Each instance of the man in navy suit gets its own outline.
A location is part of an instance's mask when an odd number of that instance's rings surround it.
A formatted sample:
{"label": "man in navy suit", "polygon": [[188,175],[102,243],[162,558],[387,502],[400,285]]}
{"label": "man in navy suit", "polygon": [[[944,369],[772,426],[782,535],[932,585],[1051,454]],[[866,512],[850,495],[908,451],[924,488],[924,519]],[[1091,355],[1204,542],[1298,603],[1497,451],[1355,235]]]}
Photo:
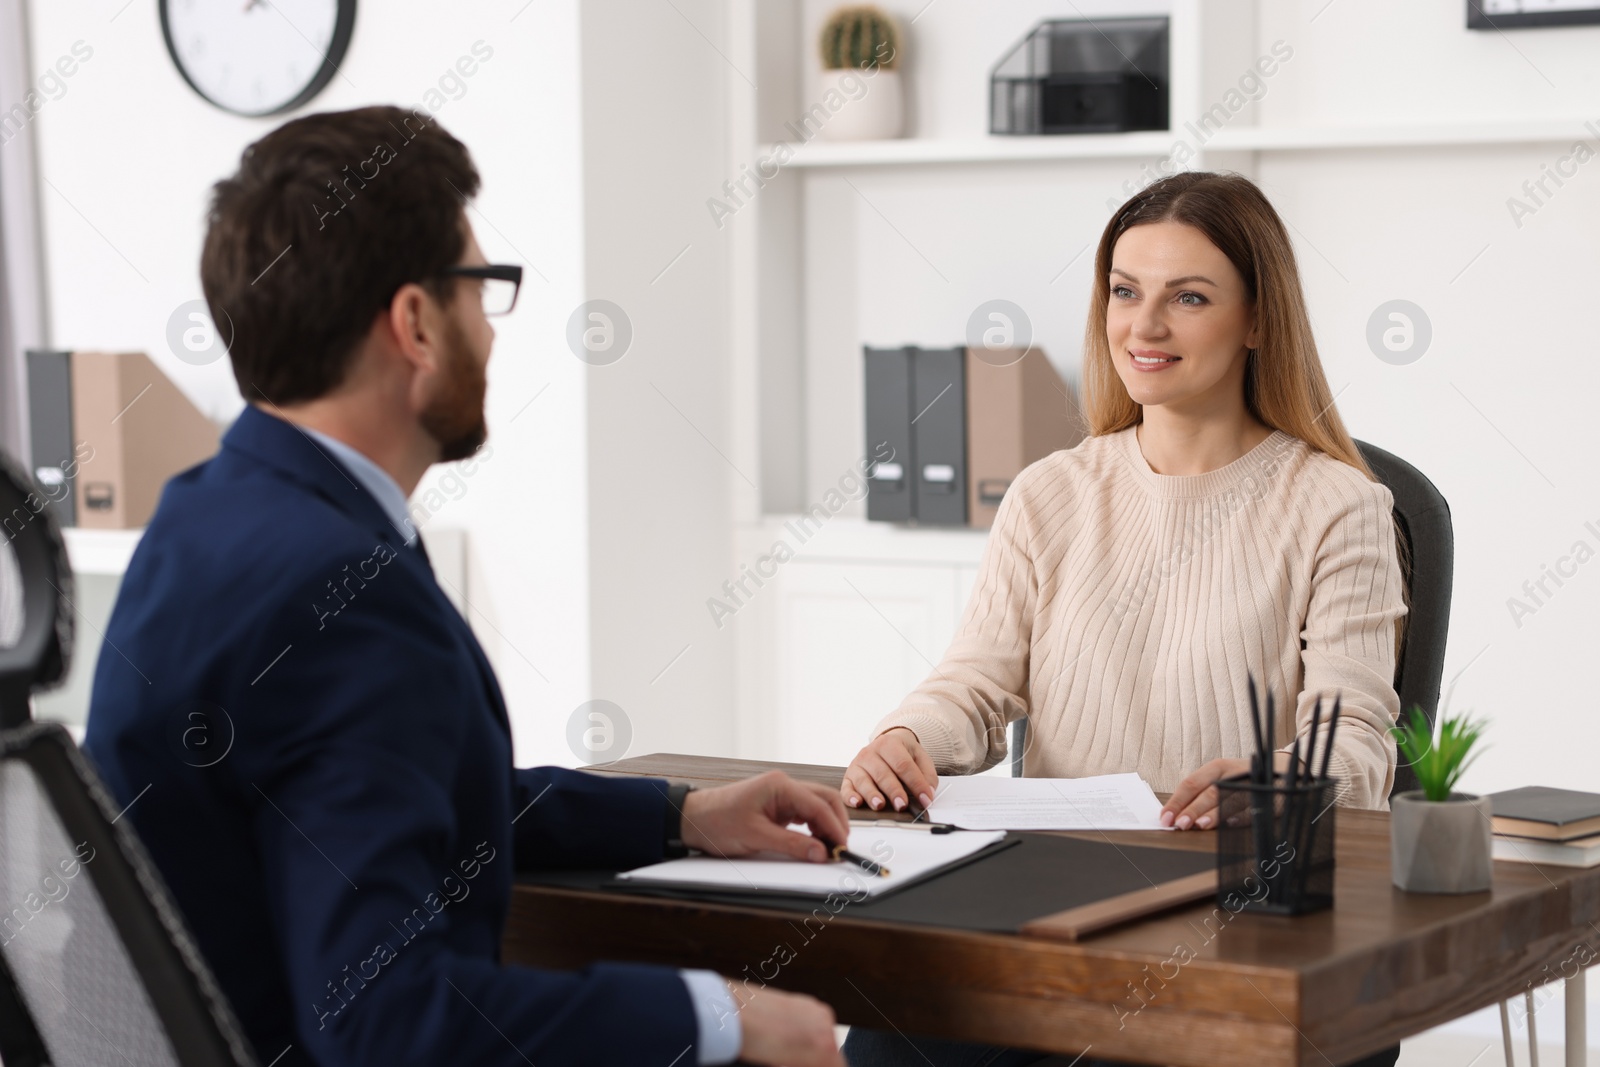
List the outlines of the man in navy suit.
{"label": "man in navy suit", "polygon": [[98,663],[85,746],[166,878],[265,1065],[658,1065],[741,1062],[842,1067],[828,1007],[808,997],[731,985],[715,973],[611,962],[571,973],[502,965],[498,955],[515,869],[563,866],[629,868],[693,849],[728,856],[770,851],[821,861],[824,841],[844,841],[849,821],[836,792],[773,774],[703,792],[552,768],[514,770],[508,717],[493,671],[465,621],[439,590],[405,501],[431,464],[470,457],[484,442],[485,370],[494,334],[485,314],[510,310],[516,270],[488,270],[463,210],[480,182],[466,149],[427,116],[387,107],[298,118],[251,146],[211,201],[201,274],[212,318],[228,332],[235,379],[248,403],[213,459],[172,479],[127,571]]}

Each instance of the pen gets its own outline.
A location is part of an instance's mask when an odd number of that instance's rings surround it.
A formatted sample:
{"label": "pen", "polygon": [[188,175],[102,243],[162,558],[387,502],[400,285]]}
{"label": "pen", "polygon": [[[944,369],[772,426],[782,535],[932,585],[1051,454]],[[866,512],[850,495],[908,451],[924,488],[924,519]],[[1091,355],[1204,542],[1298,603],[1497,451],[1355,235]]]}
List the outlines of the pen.
{"label": "pen", "polygon": [[1342,699],[1342,692],[1336,695],[1329,722],[1319,777],[1326,778],[1328,773],[1335,733],[1340,717],[1340,703]]}
{"label": "pen", "polygon": [[956,828],[953,824],[912,821],[903,821],[884,819],[871,820],[859,819],[852,819],[852,825],[861,826],[926,830],[935,834],[945,834],[954,832]]}
{"label": "pen", "polygon": [[849,851],[842,845],[834,845],[831,850],[831,855],[834,860],[854,863],[869,873],[888,878],[890,872],[887,868],[871,860]]}

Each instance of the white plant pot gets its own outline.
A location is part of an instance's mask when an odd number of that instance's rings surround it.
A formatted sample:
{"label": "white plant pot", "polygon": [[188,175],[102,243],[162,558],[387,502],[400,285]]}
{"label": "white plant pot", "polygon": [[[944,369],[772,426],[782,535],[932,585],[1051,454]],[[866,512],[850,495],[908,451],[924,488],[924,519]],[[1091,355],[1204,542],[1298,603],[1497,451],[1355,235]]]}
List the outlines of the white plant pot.
{"label": "white plant pot", "polygon": [[1393,885],[1410,892],[1459,894],[1487,891],[1492,885],[1492,843],[1491,802],[1489,798],[1456,793],[1444,802],[1429,802],[1420,790],[1399,794],[1391,800],[1391,864]]}
{"label": "white plant pot", "polygon": [[846,70],[824,70],[819,77],[820,97],[809,113],[820,120],[819,137],[831,141],[854,141],[887,139],[900,137],[904,127],[904,93],[900,72],[896,70]]}

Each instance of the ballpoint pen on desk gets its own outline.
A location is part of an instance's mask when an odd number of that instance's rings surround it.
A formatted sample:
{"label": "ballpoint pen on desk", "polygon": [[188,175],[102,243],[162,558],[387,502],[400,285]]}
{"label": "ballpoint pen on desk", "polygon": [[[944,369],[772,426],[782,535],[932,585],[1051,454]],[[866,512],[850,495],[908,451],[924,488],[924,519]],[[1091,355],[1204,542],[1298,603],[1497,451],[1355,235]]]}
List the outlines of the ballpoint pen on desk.
{"label": "ballpoint pen on desk", "polygon": [[879,819],[872,820],[860,819],[852,819],[853,824],[859,826],[921,830],[925,830],[935,834],[946,834],[954,832],[957,828],[953,824],[929,822],[914,820],[901,820]]}
{"label": "ballpoint pen on desk", "polygon": [[831,859],[856,864],[868,873],[887,878],[890,874],[889,869],[871,860],[849,851],[842,845],[833,845],[830,851]]}

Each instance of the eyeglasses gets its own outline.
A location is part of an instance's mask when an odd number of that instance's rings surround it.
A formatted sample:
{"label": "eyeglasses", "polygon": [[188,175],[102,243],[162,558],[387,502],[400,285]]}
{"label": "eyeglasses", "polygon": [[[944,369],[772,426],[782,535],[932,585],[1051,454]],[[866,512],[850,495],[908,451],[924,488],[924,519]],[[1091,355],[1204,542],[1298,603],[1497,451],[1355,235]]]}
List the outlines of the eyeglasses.
{"label": "eyeglasses", "polygon": [[492,316],[504,315],[513,309],[520,289],[523,267],[516,265],[486,265],[482,266],[451,266],[441,272],[443,276],[465,277],[479,280],[482,305],[485,315]]}

